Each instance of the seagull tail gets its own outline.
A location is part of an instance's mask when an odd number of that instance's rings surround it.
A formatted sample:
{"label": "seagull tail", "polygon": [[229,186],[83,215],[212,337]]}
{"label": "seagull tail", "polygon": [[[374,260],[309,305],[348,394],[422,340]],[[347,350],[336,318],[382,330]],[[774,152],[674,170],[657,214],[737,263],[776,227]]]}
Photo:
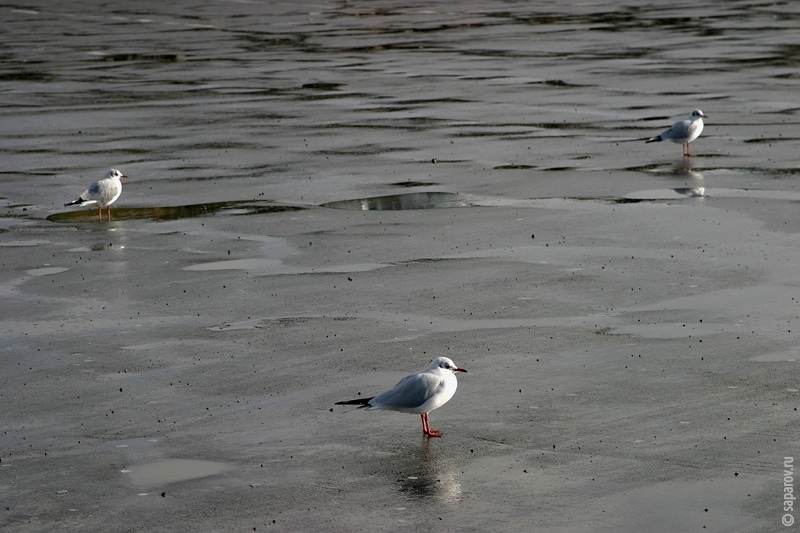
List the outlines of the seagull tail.
{"label": "seagull tail", "polygon": [[375,397],[371,397],[367,398],[359,398],[345,401],[335,402],[335,405],[358,405],[361,407],[368,407],[370,401]]}
{"label": "seagull tail", "polygon": [[71,202],[64,204],[65,208],[66,206],[75,205],[84,205],[84,204],[89,201],[82,198],[83,197],[78,197],[77,199]]}
{"label": "seagull tail", "polygon": [[661,142],[663,140],[660,134],[659,136],[652,137],[646,140],[645,143],[657,142]]}

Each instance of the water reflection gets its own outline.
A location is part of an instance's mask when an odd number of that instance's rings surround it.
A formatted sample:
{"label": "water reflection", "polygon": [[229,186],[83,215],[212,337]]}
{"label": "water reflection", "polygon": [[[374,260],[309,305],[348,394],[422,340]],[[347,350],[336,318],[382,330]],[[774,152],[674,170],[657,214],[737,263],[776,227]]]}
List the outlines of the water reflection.
{"label": "water reflection", "polygon": [[[148,207],[114,207],[112,222],[121,220],[144,219],[163,221],[219,215],[245,215],[271,213],[302,210],[303,207],[273,204],[265,201],[239,201],[217,202],[180,206]],[[68,211],[47,216],[47,220],[54,222],[71,223],[97,222],[96,212],[93,210]]]}
{"label": "water reflection", "polygon": [[639,172],[645,172],[660,175],[666,175],[681,178],[687,178],[693,180],[703,180],[703,174],[694,168],[694,163],[691,158],[681,158],[683,159],[672,164],[656,163],[642,166],[628,167],[627,170]]}
{"label": "water reflection", "polygon": [[158,461],[134,465],[122,470],[124,483],[137,487],[161,486],[167,484],[216,475],[232,469],[231,465],[219,462],[189,459],[163,459]]}
{"label": "water reflection", "polygon": [[323,207],[357,210],[412,210],[459,207],[465,207],[471,205],[460,195],[455,193],[441,192],[419,192],[349,200],[335,201],[322,204]]}
{"label": "water reflection", "polygon": [[683,161],[673,165],[671,173],[675,176],[696,180],[703,180],[703,174],[697,170],[694,171],[692,158],[683,158]]}
{"label": "water reflection", "polygon": [[705,197],[705,187],[692,187],[690,188],[678,188],[672,189],[678,194],[692,198],[699,197]]}
{"label": "water reflection", "polygon": [[626,203],[651,202],[680,200],[686,198],[705,198],[705,187],[682,187],[680,188],[674,188],[650,190],[639,191],[633,192],[615,200],[615,203],[625,204]]}
{"label": "water reflection", "polygon": [[420,449],[402,451],[397,460],[396,470],[399,475],[397,482],[400,486],[400,490],[411,498],[422,499],[435,499],[436,501],[453,503],[459,501],[462,493],[461,485],[455,478],[455,473],[451,463],[451,458],[435,444],[431,445],[431,439],[423,437],[423,442]]}

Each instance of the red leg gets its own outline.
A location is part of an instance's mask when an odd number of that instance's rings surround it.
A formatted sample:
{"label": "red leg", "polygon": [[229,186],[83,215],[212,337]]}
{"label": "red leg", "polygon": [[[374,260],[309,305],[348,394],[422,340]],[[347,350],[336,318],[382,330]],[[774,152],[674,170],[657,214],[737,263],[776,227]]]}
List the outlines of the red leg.
{"label": "red leg", "polygon": [[424,434],[430,437],[441,437],[442,433],[439,431],[434,429],[430,429],[429,425],[428,416],[426,412],[421,415],[423,430]]}
{"label": "red leg", "polygon": [[99,217],[100,222],[102,222],[102,207],[98,207],[98,211]]}
{"label": "red leg", "polygon": [[689,143],[684,143],[683,146],[684,150],[684,154],[682,154],[686,157],[691,157],[692,155],[690,149]]}
{"label": "red leg", "polygon": [[111,207],[109,206],[107,206],[107,211],[108,219],[109,223],[111,219]]}

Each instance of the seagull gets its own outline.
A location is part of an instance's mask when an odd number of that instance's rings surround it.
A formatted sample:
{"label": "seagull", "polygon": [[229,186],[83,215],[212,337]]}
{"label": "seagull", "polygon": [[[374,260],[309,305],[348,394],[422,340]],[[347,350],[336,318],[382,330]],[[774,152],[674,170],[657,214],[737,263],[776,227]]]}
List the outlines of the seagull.
{"label": "seagull", "polygon": [[457,367],[453,361],[446,357],[438,357],[423,371],[409,375],[401,380],[391,389],[371,398],[360,398],[348,401],[336,402],[336,405],[357,405],[368,410],[390,410],[421,415],[423,434],[429,437],[441,437],[443,433],[429,427],[428,416],[429,412],[440,407],[449,401],[456,392],[457,384],[456,372],[468,372],[464,369]]}
{"label": "seagull", "polygon": [[669,141],[683,144],[683,157],[692,157],[689,144],[699,137],[702,132],[704,127],[703,118],[709,118],[700,110],[695,108],[686,119],[675,123],[672,127],[657,136],[646,139],[646,143],[654,142]]}
{"label": "seagull", "polygon": [[118,199],[122,191],[122,184],[119,178],[128,178],[117,169],[110,169],[104,178],[97,181],[90,186],[75,200],[64,205],[66,206],[75,205],[97,205],[100,220],[102,223],[102,208],[106,206],[109,222],[111,219],[111,209],[110,205]]}

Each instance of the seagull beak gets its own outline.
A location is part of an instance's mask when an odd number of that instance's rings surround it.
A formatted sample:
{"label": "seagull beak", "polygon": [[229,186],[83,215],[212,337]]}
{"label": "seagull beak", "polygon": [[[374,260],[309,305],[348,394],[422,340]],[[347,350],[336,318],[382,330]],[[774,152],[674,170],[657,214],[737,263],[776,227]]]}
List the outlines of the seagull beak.
{"label": "seagull beak", "polygon": [[702,114],[701,117],[706,118],[708,118],[708,116],[704,114]]}
{"label": "seagull beak", "polygon": [[123,174],[119,177],[123,178],[127,178],[129,177]]}
{"label": "seagull beak", "polygon": [[454,369],[453,372],[462,372],[467,373],[467,371],[466,369],[457,367],[457,368]]}

